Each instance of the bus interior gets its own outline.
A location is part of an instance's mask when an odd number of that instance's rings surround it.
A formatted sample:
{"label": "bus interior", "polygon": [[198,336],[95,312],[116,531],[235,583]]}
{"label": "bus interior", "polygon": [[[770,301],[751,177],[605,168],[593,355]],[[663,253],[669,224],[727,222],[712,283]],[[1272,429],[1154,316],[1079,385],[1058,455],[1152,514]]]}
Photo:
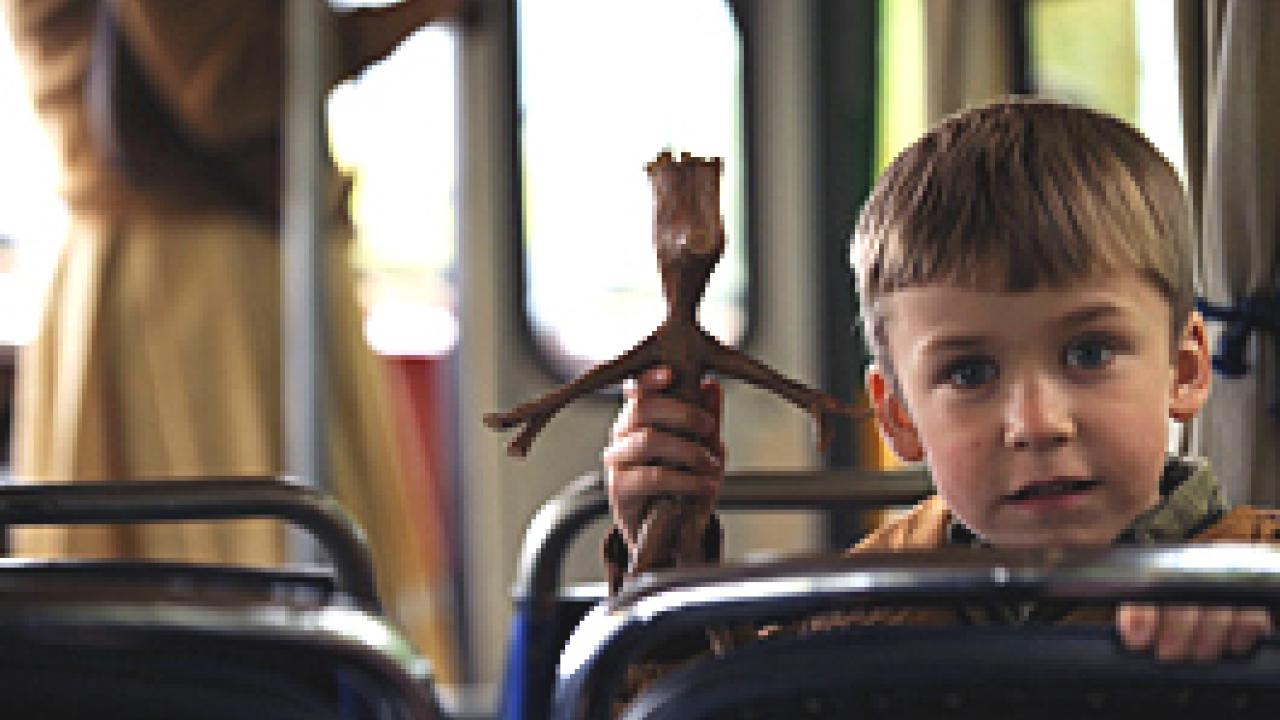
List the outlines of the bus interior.
{"label": "bus interior", "polygon": [[[746,383],[725,382],[722,433],[729,457],[721,502],[725,564],[644,574],[610,598],[599,551],[611,524],[601,452],[623,397],[614,384],[559,412],[521,458],[483,418],[541,395],[630,348],[663,320],[663,289],[650,239],[653,208],[645,167],[663,149],[722,160],[720,209],[728,242],[698,311],[703,326],[719,341],[841,400],[864,408],[865,349],[849,261],[848,236],[876,177],[902,149],[943,116],[1005,96],[1041,96],[1105,111],[1138,128],[1172,164],[1190,195],[1197,230],[1196,289],[1215,347],[1214,399],[1200,420],[1169,428],[1168,451],[1209,456],[1230,504],[1280,507],[1280,2],[1236,0],[462,0],[457,15],[411,32],[383,58],[329,88],[333,18],[414,0],[270,0],[286,18],[280,226],[282,469],[244,476],[24,477],[17,457],[24,351],[39,330],[44,293],[66,259],[69,213],[55,146],[36,114],[9,31],[0,54],[0,503],[6,557],[0,568],[0,706],[15,717],[658,718],[905,717],[1274,717],[1280,706],[1280,645],[1270,636],[1251,655],[1218,664],[1166,664],[1122,650],[1112,632],[1046,627],[861,627],[750,644],[679,666],[618,707],[630,664],[665,641],[715,628],[787,624],[821,611],[966,600],[1191,603],[1280,608],[1280,554],[1263,545],[901,555],[848,559],[839,552],[933,491],[925,468],[896,459],[871,422],[839,418],[821,451],[806,413]],[[350,264],[361,333],[391,391],[398,464],[420,579],[419,632],[404,633],[372,576],[370,543],[397,539],[362,528],[336,497],[324,438],[327,314],[324,298],[326,262]],[[7,538],[16,527],[222,521],[271,517],[290,525],[287,565],[271,568],[130,558],[20,558]],[[326,254],[326,162],[346,177],[352,240],[345,254]],[[191,46],[222,30],[196,27]]]}

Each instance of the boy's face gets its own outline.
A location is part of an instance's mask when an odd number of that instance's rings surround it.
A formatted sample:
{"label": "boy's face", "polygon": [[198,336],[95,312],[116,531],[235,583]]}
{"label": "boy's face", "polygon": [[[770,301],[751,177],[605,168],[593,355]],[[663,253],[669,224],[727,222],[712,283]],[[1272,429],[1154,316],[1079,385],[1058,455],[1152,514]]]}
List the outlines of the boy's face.
{"label": "boy's face", "polygon": [[1193,312],[1176,344],[1171,343],[1171,310],[1163,295],[1135,273],[1091,278],[1067,288],[1049,288],[1017,293],[974,291],[942,283],[898,291],[885,298],[887,348],[897,386],[877,367],[868,372],[868,390],[886,436],[899,455],[909,460],[926,459],[941,497],[968,527],[996,546],[1068,545],[1111,542],[1135,517],[1158,502],[1158,485],[1166,457],[1169,418],[1190,419],[1208,394],[1209,366],[1203,321]]}

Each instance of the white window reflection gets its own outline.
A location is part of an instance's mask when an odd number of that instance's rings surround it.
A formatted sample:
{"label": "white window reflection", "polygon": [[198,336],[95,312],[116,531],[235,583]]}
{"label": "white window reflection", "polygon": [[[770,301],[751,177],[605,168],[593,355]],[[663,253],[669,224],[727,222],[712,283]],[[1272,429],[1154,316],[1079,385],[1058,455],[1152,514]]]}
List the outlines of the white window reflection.
{"label": "white window reflection", "polygon": [[351,208],[356,238],[354,262],[360,275],[360,295],[365,314],[365,337],[376,352],[386,355],[440,356],[452,351],[458,336],[454,279],[456,256],[456,31],[442,26],[430,26],[411,35],[393,54],[355,79],[336,88],[328,100],[328,118],[331,147],[338,165],[353,176]]}
{"label": "white window reflection", "polygon": [[1135,0],[1135,7],[1139,69],[1138,102],[1138,123],[1142,130],[1170,161],[1185,180],[1185,154],[1178,74],[1179,61],[1176,48],[1175,4],[1161,0]]}
{"label": "white window reflection", "polygon": [[703,326],[727,344],[740,341],[746,325],[745,196],[743,174],[742,44],[736,23],[725,0],[648,0],[642,3],[601,2],[597,0],[520,0],[517,4],[527,309],[535,337],[557,366],[571,374],[623,352],[654,330],[665,310],[651,241],[652,195],[644,168],[663,148],[725,158],[721,204],[729,242],[700,309]]}
{"label": "white window reflection", "polygon": [[0,173],[0,348],[25,344],[34,334],[42,294],[51,274],[69,224],[68,211],[58,192],[58,165],[53,143],[36,118],[7,28],[0,24],[0,157],[4,159]]}

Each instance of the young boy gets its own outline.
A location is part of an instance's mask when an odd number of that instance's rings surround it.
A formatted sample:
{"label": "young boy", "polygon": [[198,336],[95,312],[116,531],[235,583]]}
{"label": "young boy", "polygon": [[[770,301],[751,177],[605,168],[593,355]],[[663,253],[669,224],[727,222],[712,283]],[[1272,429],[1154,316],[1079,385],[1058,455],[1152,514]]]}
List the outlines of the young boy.
{"label": "young boy", "polygon": [[[1210,373],[1205,324],[1194,308],[1189,254],[1192,231],[1184,194],[1172,167],[1136,130],[1102,113],[1048,101],[1018,98],[971,110],[946,119],[901,154],[881,177],[860,215],[851,248],[863,321],[875,360],[866,375],[866,390],[884,438],[903,460],[927,462],[938,494],[857,545],[852,552],[979,543],[999,547],[1065,546],[1131,542],[1234,540],[1275,541],[1280,534],[1276,513],[1225,506],[1213,475],[1203,461],[1167,457],[1168,422],[1190,420],[1209,393]],[[719,440],[720,388],[709,381],[704,408],[683,404],[659,394],[670,380],[668,368],[654,368],[632,383],[604,454],[618,544],[633,545],[644,499],[661,493],[715,498],[723,478],[724,450]],[[1273,625],[1267,612],[1257,609],[1125,605],[1113,619],[1127,648],[1153,651],[1159,659],[1208,661],[1249,650]]]}

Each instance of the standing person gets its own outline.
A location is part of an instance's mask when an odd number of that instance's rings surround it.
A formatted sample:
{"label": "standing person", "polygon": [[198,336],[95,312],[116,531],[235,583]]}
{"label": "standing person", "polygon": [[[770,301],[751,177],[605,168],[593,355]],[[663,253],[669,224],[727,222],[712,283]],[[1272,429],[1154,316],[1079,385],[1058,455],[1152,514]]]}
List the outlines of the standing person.
{"label": "standing person", "polygon": [[[38,115],[54,139],[61,165],[61,191],[70,210],[70,229],[42,309],[37,337],[21,354],[14,443],[14,476],[35,480],[77,482],[193,476],[276,475],[284,470],[281,429],[279,171],[284,75],[284,2],[258,0],[4,0],[3,7]],[[346,210],[346,185],[330,162],[328,206],[333,235],[328,257],[329,327],[328,443],[335,495],[367,531],[385,604],[429,655],[443,640],[432,635],[422,550],[409,515],[380,367],[362,337],[348,250],[351,232]],[[25,530],[15,534],[16,552],[37,556],[133,556],[273,565],[285,558],[283,535],[273,522],[249,521],[233,524]],[[407,0],[397,5],[335,14],[336,56],[331,86],[390,53],[414,28],[455,14],[461,0]]]}

